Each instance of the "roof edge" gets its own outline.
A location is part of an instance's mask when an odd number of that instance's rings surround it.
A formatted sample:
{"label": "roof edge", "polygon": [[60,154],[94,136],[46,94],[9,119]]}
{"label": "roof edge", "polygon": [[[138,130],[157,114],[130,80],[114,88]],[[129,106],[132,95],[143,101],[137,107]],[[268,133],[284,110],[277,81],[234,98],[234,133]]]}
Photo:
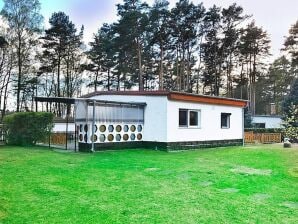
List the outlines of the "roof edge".
{"label": "roof edge", "polygon": [[184,101],[200,103],[214,104],[225,105],[241,107],[245,107],[247,104],[248,100],[247,100],[232,98],[217,96],[203,95],[191,93],[182,92],[174,91],[97,91],[81,96],[83,98],[90,98],[95,96],[106,95],[116,95],[137,96],[166,96],[170,100]]}

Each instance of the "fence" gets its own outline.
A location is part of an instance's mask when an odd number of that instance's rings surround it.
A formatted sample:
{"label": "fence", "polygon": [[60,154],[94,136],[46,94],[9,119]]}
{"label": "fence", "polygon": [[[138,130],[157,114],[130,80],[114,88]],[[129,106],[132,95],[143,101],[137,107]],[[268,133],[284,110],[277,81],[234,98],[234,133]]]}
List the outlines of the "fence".
{"label": "fence", "polygon": [[3,124],[0,124],[0,143],[3,143],[1,144],[5,143],[5,134]]}
{"label": "fence", "polygon": [[245,143],[257,143],[255,142],[264,143],[280,143],[281,141],[281,133],[259,133],[249,132],[245,132]]}
{"label": "fence", "polygon": [[75,132],[68,132],[67,134],[64,132],[59,132],[55,133],[52,133],[51,136],[51,144],[58,145],[65,145],[66,143],[66,141],[71,142],[75,140]]}

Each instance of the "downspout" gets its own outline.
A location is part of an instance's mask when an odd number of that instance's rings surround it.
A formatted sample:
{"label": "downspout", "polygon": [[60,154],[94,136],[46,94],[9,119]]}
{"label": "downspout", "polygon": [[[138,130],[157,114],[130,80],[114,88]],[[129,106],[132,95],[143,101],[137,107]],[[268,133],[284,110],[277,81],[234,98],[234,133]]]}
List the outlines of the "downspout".
{"label": "downspout", "polygon": [[77,145],[78,135],[77,131],[78,133],[77,127],[77,123],[76,119],[77,121],[76,116],[77,107],[77,103],[75,100],[74,109],[74,113],[73,113],[75,128],[75,139],[74,143],[75,145],[75,149],[74,149],[76,153],[77,151]]}
{"label": "downspout", "polygon": [[242,108],[242,144],[244,148],[245,144],[245,133],[244,129],[245,119],[245,108]]}

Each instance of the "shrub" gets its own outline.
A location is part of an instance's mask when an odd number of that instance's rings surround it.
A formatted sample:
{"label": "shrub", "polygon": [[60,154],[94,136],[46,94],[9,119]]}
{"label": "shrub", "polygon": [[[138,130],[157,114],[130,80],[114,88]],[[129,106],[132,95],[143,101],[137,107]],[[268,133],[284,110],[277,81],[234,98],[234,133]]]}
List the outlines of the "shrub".
{"label": "shrub", "polygon": [[5,130],[6,134],[6,140],[7,144],[24,146],[27,145],[35,145],[39,141],[45,140],[49,135],[53,127],[53,122],[54,114],[50,113],[42,112],[21,112],[5,116],[4,121]]}

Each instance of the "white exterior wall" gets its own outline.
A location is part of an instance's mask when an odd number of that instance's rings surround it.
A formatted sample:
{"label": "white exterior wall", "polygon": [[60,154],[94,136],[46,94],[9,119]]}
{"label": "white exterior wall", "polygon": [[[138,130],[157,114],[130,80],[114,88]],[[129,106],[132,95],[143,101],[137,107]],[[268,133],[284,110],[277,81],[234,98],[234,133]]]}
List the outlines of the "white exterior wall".
{"label": "white exterior wall", "polygon": [[[66,123],[54,123],[53,131],[51,132],[66,132]],[[73,123],[69,123],[68,126],[68,131],[71,132],[75,132],[75,124]]]}
{"label": "white exterior wall", "polygon": [[[243,131],[242,108],[238,107],[216,105],[195,103],[188,102],[172,101],[168,101],[167,105],[168,109],[167,126],[167,138],[168,142],[195,141],[222,140],[238,139],[242,139]],[[179,109],[188,109],[201,110],[201,128],[185,128],[179,127]],[[221,113],[231,113],[230,120],[230,129],[221,129]]]}
{"label": "white exterior wall", "polygon": [[166,142],[167,140],[167,96],[139,96],[117,95],[98,95],[90,98],[92,99],[101,100],[113,101],[126,102],[139,102],[147,104],[144,111],[144,122],[143,137],[143,141],[147,141]]}
{"label": "white exterior wall", "polygon": [[[222,140],[239,139],[243,139],[243,109],[239,107],[216,105],[198,103],[175,101],[171,101],[167,99],[167,96],[140,96],[118,95],[100,95],[98,96],[91,97],[92,99],[125,102],[139,102],[146,103],[144,119],[143,141],[170,142],[197,141]],[[201,110],[201,128],[179,128],[179,109],[188,109]],[[226,129],[221,129],[221,113],[231,113],[230,120],[230,128]]]}
{"label": "white exterior wall", "polygon": [[252,123],[265,123],[265,128],[283,128],[282,124],[282,120],[281,118],[276,116],[277,117],[271,116],[273,117],[267,116],[253,116],[252,119]]}

